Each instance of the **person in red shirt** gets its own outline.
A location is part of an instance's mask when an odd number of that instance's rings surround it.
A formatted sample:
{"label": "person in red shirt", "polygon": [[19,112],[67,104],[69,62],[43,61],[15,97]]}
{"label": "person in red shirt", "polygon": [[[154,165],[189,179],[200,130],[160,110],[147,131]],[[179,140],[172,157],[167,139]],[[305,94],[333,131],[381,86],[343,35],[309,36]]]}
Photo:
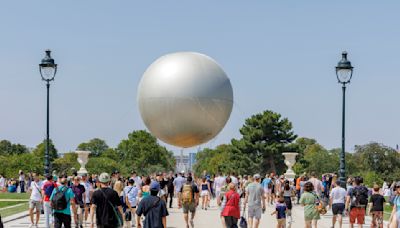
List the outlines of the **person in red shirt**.
{"label": "person in red shirt", "polygon": [[222,203],[222,211],[221,215],[224,217],[225,221],[226,228],[237,227],[238,220],[240,217],[240,197],[238,193],[236,192],[236,188],[235,184],[231,183],[229,185],[229,190],[225,195],[224,200]]}
{"label": "person in red shirt", "polygon": [[44,208],[45,218],[46,227],[50,227],[50,223],[53,223],[52,210],[50,203],[50,197],[52,193],[54,188],[58,186],[56,182],[54,180],[53,182],[53,177],[52,175],[48,175],[46,178],[47,180],[43,183],[42,188],[43,204]]}

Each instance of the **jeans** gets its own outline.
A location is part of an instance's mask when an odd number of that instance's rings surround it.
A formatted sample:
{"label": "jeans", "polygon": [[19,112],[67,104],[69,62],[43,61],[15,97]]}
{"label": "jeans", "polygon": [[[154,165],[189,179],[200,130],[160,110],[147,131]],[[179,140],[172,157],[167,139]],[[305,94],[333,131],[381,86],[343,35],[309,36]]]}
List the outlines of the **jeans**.
{"label": "jeans", "polygon": [[53,222],[52,210],[50,205],[50,201],[44,201],[43,205],[44,205],[45,224],[46,226],[44,227],[49,228],[50,228],[50,224],[54,223]]}
{"label": "jeans", "polygon": [[71,215],[69,215],[62,213],[54,213],[54,228],[62,228],[62,225],[64,225],[64,228],[71,228]]}
{"label": "jeans", "polygon": [[25,182],[24,181],[20,181],[20,192],[23,193],[25,192]]}
{"label": "jeans", "polygon": [[168,191],[168,193],[166,197],[167,202],[168,200],[168,198],[170,198],[169,205],[170,208],[172,208],[174,193],[173,189],[172,191]]}

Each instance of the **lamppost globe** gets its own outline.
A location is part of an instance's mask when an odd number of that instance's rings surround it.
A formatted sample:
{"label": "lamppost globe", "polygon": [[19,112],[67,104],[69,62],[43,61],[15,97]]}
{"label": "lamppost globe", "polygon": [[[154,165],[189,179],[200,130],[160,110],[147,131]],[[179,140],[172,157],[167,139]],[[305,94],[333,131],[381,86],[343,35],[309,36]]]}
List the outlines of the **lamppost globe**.
{"label": "lamppost globe", "polygon": [[336,72],[337,78],[339,83],[345,84],[350,83],[350,81],[352,77],[353,72],[353,68],[350,61],[347,58],[347,52],[343,51],[345,52],[342,52],[342,59],[339,61],[337,66],[336,67]]}
{"label": "lamppost globe", "polygon": [[56,74],[57,68],[57,64],[55,64],[54,59],[51,58],[51,50],[47,49],[45,52],[46,54],[39,65],[39,70],[43,81],[53,81]]}

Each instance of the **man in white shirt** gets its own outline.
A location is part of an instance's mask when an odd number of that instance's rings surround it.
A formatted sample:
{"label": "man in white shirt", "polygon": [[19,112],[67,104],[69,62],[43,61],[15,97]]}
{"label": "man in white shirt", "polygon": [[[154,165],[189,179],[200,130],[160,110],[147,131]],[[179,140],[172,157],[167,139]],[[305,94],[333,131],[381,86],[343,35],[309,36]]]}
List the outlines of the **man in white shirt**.
{"label": "man in white shirt", "polygon": [[177,178],[174,179],[173,183],[175,190],[175,192],[179,199],[181,193],[181,189],[183,185],[186,181],[186,179],[184,178],[182,173],[179,173]]}
{"label": "man in white shirt", "polygon": [[136,175],[138,174],[134,171],[133,172],[132,170],[130,179],[133,179],[135,183],[134,182],[134,186],[138,188],[139,189],[141,189],[142,185],[142,181],[140,177]]}
{"label": "man in white shirt", "polygon": [[221,190],[222,188],[225,184],[225,177],[222,176],[220,172],[217,177],[214,180],[214,187],[217,199],[217,204],[220,205],[221,203]]}
{"label": "man in white shirt", "polygon": [[86,224],[87,222],[87,217],[88,219],[90,205],[91,197],[93,193],[93,188],[92,184],[88,181],[87,174],[83,174],[82,176],[81,183],[79,183],[85,187],[85,190],[84,194],[85,194],[84,200],[86,205],[85,210],[85,214],[84,216]]}
{"label": "man in white shirt", "polygon": [[313,185],[314,186],[314,190],[319,197],[321,198],[323,190],[324,190],[322,183],[319,179],[316,178],[316,176],[315,172],[311,172],[311,178],[309,180]]}
{"label": "man in white shirt", "polygon": [[347,193],[345,189],[340,186],[340,180],[337,180],[333,189],[330,195],[330,206],[332,209],[333,214],[332,221],[332,227],[335,227],[336,219],[339,223],[339,227],[342,227],[342,215],[345,209],[345,201]]}
{"label": "man in white shirt", "polygon": [[[38,175],[34,174],[33,177],[34,180],[31,184],[29,188],[29,192],[31,193],[29,203],[29,212],[31,223],[30,227],[36,226],[37,228],[39,220],[41,211],[42,196],[41,189],[41,182],[40,184]],[[33,212],[33,211],[36,207],[36,223],[34,223]]]}

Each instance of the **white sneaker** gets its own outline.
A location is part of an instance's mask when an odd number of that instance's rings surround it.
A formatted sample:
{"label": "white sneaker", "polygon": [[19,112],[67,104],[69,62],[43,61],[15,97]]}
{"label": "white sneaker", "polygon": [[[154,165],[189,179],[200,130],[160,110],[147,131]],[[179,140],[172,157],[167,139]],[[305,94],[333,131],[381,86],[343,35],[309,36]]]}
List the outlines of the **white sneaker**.
{"label": "white sneaker", "polygon": [[31,228],[35,226],[33,223],[31,224],[30,224],[29,228]]}

